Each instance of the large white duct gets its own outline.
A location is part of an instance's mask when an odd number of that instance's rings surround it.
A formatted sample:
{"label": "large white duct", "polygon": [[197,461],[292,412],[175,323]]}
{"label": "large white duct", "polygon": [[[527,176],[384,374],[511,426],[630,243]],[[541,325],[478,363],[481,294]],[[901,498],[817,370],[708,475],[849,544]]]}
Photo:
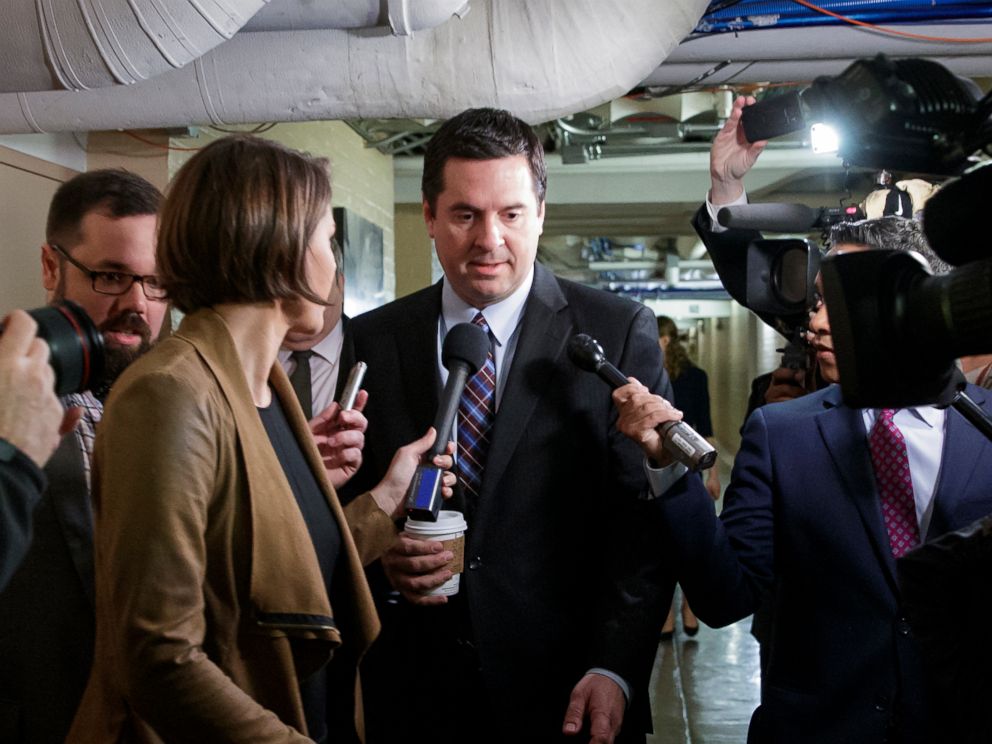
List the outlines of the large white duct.
{"label": "large white duct", "polygon": [[76,0],[3,0],[0,19],[0,92],[92,89],[121,84],[133,84],[187,64],[233,36],[269,0]]}
{"label": "large white duct", "polygon": [[[683,85],[690,81],[706,84],[809,81],[819,75],[836,75],[855,60],[881,53],[894,57],[926,57],[937,61],[959,75],[968,76],[988,75],[992,70],[992,42],[973,43],[916,39],[848,26],[820,26],[804,28],[786,28],[751,30],[745,32],[701,35],[686,40],[654,71],[642,83],[647,86]],[[947,23],[943,24],[906,24],[893,27],[917,35],[945,39],[992,38],[992,23]]]}
{"label": "large white duct", "polygon": [[307,2],[299,0],[271,0],[270,4],[255,15],[243,28],[247,31],[282,31],[328,29],[351,29],[389,26],[393,34],[406,35],[440,25],[454,15],[462,16],[468,9],[468,0],[336,0],[332,2]]}
{"label": "large white duct", "polygon": [[190,65],[130,87],[76,93],[56,92],[0,95],[0,133],[65,131],[374,117],[443,118],[470,106],[493,105],[509,109],[530,122],[546,121],[614,99],[642,81],[694,27],[708,5],[703,0],[472,0],[472,13],[406,38],[357,31],[243,32]]}

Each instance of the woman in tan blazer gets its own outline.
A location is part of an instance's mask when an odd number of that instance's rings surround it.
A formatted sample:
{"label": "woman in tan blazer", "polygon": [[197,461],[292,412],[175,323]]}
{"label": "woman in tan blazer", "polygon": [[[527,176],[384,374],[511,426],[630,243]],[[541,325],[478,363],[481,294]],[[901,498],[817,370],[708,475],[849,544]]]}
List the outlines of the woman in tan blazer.
{"label": "woman in tan blazer", "polygon": [[[216,141],[197,154],[177,173],[162,211],[157,257],[159,274],[173,304],[187,315],[176,332],[129,368],[114,386],[96,440],[94,474],[97,637],[94,668],[68,740],[75,742],[234,742],[359,741],[363,730],[357,688],[357,664],[380,629],[363,570],[390,543],[405,489],[421,456],[435,439],[433,431],[397,452],[389,472],[377,487],[342,508],[329,481],[327,469],[276,355],[286,332],[316,333],[336,271],[330,244],[334,230],[326,163],[261,139],[237,136]],[[350,467],[365,428],[362,415],[338,414],[340,449],[351,450]],[[452,459],[447,454],[434,462],[449,469]]]}

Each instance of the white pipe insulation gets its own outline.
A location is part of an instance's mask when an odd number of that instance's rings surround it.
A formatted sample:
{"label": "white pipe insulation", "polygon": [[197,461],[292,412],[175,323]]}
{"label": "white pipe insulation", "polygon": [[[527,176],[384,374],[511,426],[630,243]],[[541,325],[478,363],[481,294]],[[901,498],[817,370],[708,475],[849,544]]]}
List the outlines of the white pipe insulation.
{"label": "white pipe insulation", "polygon": [[341,0],[318,2],[304,2],[300,0],[270,0],[269,4],[255,15],[243,28],[247,31],[282,31],[328,29],[351,29],[389,26],[395,35],[407,35],[440,25],[455,15],[461,17],[468,11],[469,3],[465,0],[443,0],[439,1],[407,0]]}
{"label": "white pipe insulation", "polygon": [[50,92],[0,95],[0,133],[69,131],[373,117],[445,118],[469,106],[492,105],[506,108],[532,123],[542,122],[592,107],[625,94],[655,69],[694,27],[709,3],[703,0],[472,0],[472,12],[435,28],[400,37],[358,30],[243,32],[189,65],[132,86],[81,92]]}
{"label": "white pipe insulation", "polygon": [[187,64],[233,36],[269,0],[60,0],[4,0],[0,9],[0,67],[5,73],[0,79],[0,92],[37,91],[62,89],[78,91],[117,85],[131,85]]}

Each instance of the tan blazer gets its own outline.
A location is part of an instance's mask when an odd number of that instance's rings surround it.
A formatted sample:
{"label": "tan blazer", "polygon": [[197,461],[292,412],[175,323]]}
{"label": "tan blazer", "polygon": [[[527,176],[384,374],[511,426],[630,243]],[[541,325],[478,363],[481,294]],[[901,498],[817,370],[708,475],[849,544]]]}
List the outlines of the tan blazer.
{"label": "tan blazer", "polygon": [[[68,742],[287,742],[308,740],[298,682],[321,667],[334,652],[335,679],[357,679],[357,663],[380,629],[362,567],[382,553],[396,533],[392,522],[365,493],[343,510],[326,477],[322,462],[283,369],[275,363],[269,377],[307,459],[342,530],[342,568],[335,596],[340,604],[332,611],[307,528],[255,407],[226,323],[213,310],[202,310],[187,317],[175,333],[130,367],[115,385],[97,436],[94,467],[95,551],[97,637],[94,667]],[[360,697],[356,693],[356,729],[362,734]]]}

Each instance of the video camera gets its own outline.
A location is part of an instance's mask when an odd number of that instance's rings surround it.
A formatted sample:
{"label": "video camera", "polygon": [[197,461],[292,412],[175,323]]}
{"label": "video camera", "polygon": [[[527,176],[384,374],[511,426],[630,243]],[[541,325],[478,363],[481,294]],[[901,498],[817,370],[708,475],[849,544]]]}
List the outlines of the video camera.
{"label": "video camera", "polygon": [[[992,262],[989,247],[975,238],[984,225],[983,214],[992,190],[992,165],[979,165],[940,189],[924,206],[923,229],[936,255],[957,268],[942,276],[932,276],[924,265],[906,252],[876,250],[835,256],[821,262],[824,290],[845,402],[854,407],[906,407],[929,404],[953,405],[992,438],[992,426],[979,422],[981,410],[963,396],[964,381],[954,362],[960,356],[992,352]],[[839,153],[849,164],[951,176],[966,170],[974,153],[992,144],[992,93],[977,100],[960,80],[937,63],[924,60],[889,60],[882,56],[856,62],[835,78],[818,78],[808,90],[778,99],[771,98],[744,109],[742,121],[748,140],[755,141],[791,131],[815,119],[833,124],[839,130]],[[793,271],[781,276],[804,277],[804,273]],[[773,209],[798,205],[761,205]],[[802,291],[802,286],[788,290],[795,296]]]}

